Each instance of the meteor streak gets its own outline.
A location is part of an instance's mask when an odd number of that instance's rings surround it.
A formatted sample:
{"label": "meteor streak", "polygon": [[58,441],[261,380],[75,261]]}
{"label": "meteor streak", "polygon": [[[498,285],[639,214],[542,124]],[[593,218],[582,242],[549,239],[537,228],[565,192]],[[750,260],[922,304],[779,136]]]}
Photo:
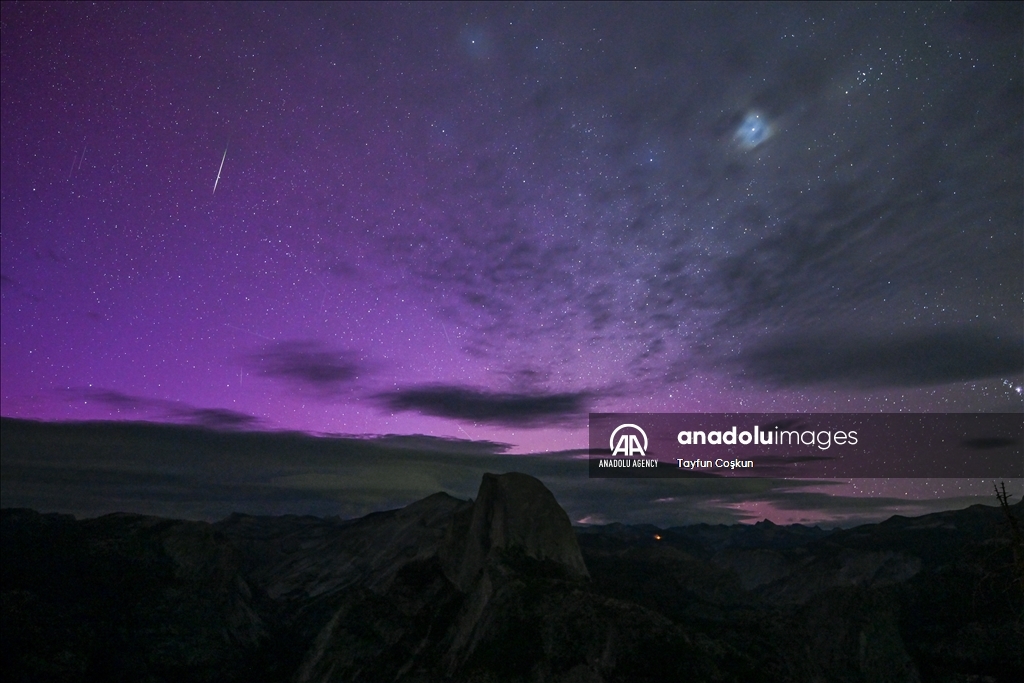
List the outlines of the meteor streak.
{"label": "meteor streak", "polygon": [[228,146],[226,145],[220,164],[215,182],[213,189],[213,194],[215,194],[219,181],[228,149]]}

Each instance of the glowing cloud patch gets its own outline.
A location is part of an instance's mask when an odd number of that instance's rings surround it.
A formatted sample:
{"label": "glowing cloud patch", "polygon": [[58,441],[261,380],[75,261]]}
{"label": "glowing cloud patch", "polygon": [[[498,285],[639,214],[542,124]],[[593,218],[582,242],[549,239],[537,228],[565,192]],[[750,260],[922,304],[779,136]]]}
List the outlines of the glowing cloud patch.
{"label": "glowing cloud patch", "polygon": [[773,132],[771,127],[762,115],[758,113],[750,113],[745,118],[736,131],[734,136],[741,148],[749,150],[758,146],[767,140],[771,136]]}

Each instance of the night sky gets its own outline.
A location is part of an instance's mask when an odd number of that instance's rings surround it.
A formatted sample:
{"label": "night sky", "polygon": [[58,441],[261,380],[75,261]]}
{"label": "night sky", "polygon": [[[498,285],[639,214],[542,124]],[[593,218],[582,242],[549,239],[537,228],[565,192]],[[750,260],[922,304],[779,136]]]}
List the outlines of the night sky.
{"label": "night sky", "polygon": [[[240,430],[296,430],[313,434],[426,435],[481,454],[480,472],[532,452],[567,472],[553,488],[575,519],[678,522],[702,519],[836,521],[994,501],[989,480],[867,480],[823,486],[733,484],[710,491],[676,484],[592,481],[570,451],[586,447],[587,412],[1015,412],[1024,409],[1024,94],[1021,4],[991,4],[273,4],[7,3],[2,4],[2,163],[0,167],[2,415],[45,420],[149,420]],[[388,470],[392,487],[353,512],[410,501],[445,485],[443,448]],[[352,476],[318,463],[291,484],[254,465],[253,471],[282,487],[314,487],[326,501],[347,499]],[[17,486],[4,474],[4,503],[61,507],[42,484]],[[143,498],[116,502],[165,514],[213,515],[199,500],[186,509]],[[94,502],[63,506],[79,513],[103,511]]]}

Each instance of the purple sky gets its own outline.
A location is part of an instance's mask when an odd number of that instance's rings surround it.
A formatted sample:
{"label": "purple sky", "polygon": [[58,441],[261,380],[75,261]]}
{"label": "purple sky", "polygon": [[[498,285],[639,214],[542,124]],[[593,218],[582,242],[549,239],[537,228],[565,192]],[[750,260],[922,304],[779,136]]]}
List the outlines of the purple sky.
{"label": "purple sky", "polygon": [[[127,419],[346,434],[419,434],[511,444],[513,454],[585,447],[587,411],[1020,411],[1024,360],[1024,173],[1021,5],[864,5],[244,4],[4,4],[2,20],[2,326],[2,415],[50,420]],[[912,487],[915,496],[948,495],[930,484]],[[741,502],[757,516],[769,504],[753,499]]]}

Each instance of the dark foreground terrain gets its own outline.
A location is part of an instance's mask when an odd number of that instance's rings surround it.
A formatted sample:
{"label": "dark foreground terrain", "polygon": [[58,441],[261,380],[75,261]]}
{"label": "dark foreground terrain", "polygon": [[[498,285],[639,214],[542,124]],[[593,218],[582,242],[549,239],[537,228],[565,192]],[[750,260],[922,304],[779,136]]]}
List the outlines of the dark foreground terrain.
{"label": "dark foreground terrain", "polygon": [[475,502],[438,493],[405,508],[352,520],[234,515],[215,524],[119,514],[78,521],[72,517],[11,508],[2,511],[2,668],[5,681],[545,681],[575,683],[610,681],[773,681],[970,682],[1024,680],[1024,587],[1015,582],[1013,550],[1006,517],[1000,508],[981,506],[832,532],[800,526],[696,526],[667,529],[617,525],[576,529],[543,484],[526,474],[485,475]]}

